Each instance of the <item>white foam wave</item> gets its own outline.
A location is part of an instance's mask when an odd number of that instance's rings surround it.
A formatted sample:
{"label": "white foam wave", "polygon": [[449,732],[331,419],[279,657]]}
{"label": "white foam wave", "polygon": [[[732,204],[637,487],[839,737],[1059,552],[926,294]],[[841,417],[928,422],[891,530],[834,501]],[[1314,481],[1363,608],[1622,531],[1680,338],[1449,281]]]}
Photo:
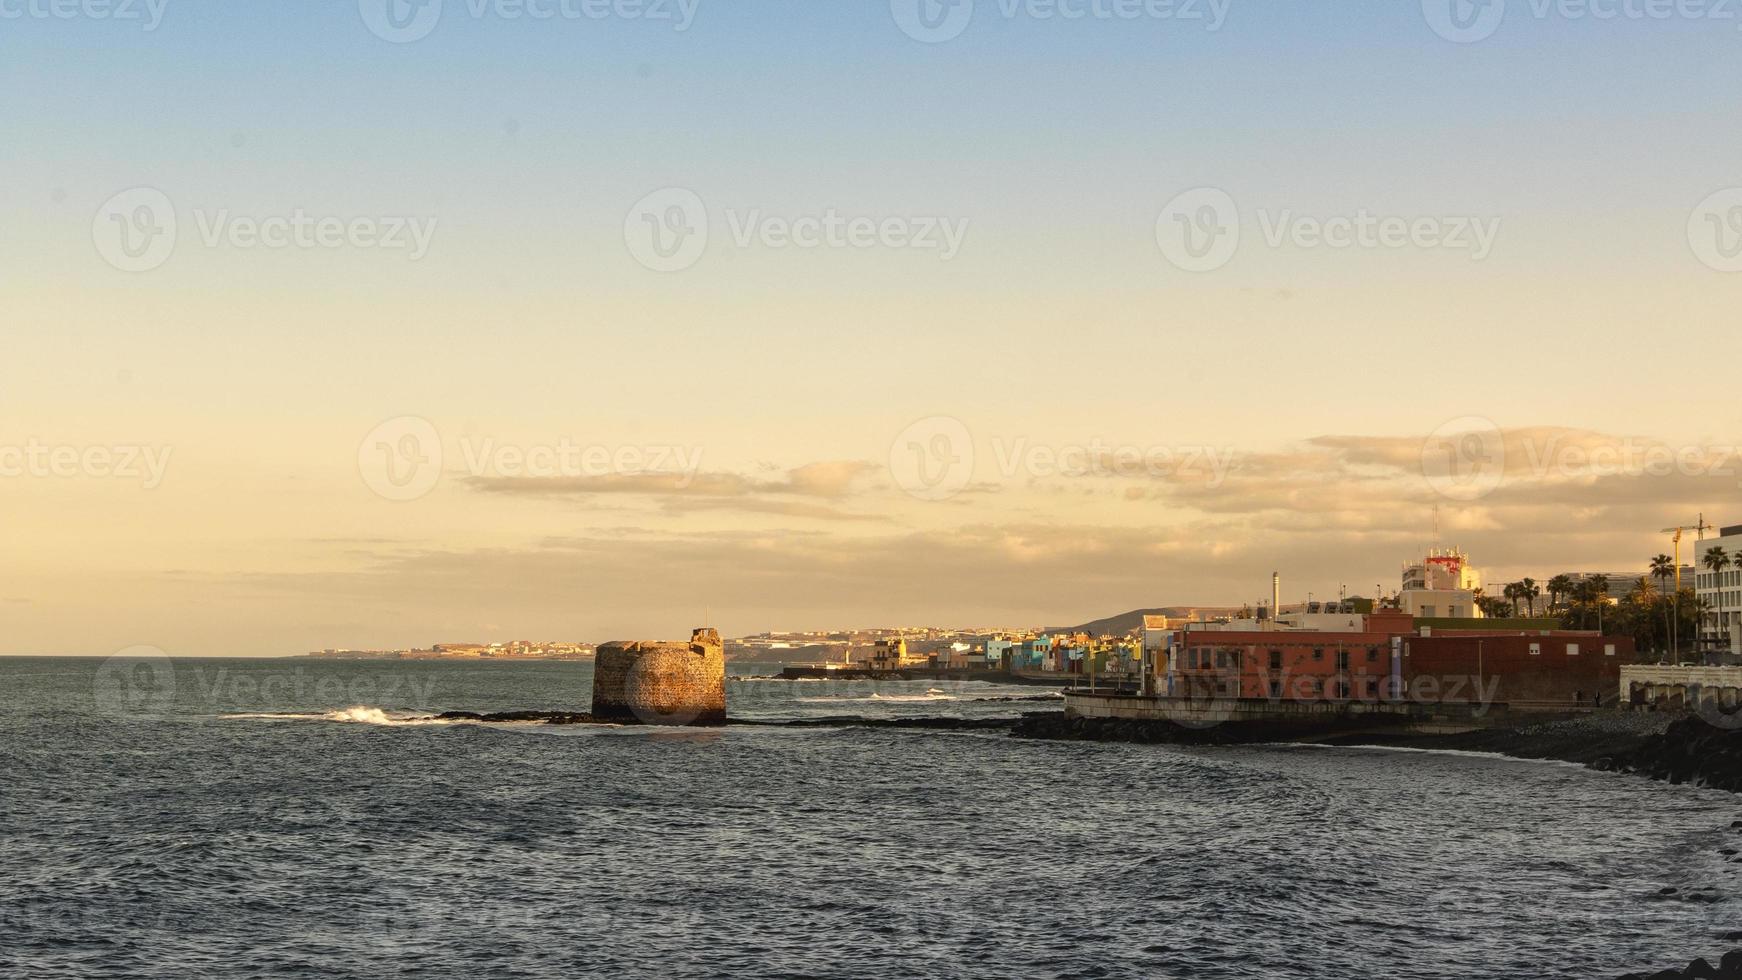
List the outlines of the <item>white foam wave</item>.
{"label": "white foam wave", "polygon": [[841,696],[801,697],[794,700],[802,703],[883,703],[922,702],[946,702],[962,700],[959,696],[935,689],[931,689],[924,693],[908,695],[884,694],[874,693],[863,696]]}
{"label": "white foam wave", "polygon": [[373,706],[353,706],[346,709],[322,712],[281,712],[239,713],[221,715],[220,719],[229,720],[317,721],[364,724],[388,727],[447,725],[455,722],[432,718],[427,715],[407,712],[391,712]]}

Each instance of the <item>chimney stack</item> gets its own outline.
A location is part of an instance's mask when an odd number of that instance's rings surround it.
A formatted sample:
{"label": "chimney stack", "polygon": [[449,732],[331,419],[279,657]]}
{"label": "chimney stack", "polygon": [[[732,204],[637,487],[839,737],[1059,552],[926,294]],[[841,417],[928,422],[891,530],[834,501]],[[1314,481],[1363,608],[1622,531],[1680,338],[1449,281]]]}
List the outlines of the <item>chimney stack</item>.
{"label": "chimney stack", "polygon": [[1279,572],[1273,572],[1272,583],[1272,619],[1274,620],[1280,613],[1280,577]]}

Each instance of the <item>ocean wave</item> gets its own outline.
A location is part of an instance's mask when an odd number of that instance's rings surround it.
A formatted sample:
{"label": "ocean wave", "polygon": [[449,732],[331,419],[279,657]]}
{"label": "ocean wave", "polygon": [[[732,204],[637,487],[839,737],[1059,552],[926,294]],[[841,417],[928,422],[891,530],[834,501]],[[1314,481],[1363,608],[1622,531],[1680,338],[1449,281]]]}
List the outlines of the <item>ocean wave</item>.
{"label": "ocean wave", "polygon": [[321,721],[364,724],[388,727],[452,725],[458,722],[433,718],[426,714],[386,710],[370,706],[354,706],[345,709],[321,712],[265,712],[225,714],[218,716],[223,720],[308,721]]}
{"label": "ocean wave", "polygon": [[888,694],[872,693],[868,695],[805,697],[794,698],[802,703],[889,703],[957,701],[963,699],[958,696],[932,687],[923,693],[909,694]]}

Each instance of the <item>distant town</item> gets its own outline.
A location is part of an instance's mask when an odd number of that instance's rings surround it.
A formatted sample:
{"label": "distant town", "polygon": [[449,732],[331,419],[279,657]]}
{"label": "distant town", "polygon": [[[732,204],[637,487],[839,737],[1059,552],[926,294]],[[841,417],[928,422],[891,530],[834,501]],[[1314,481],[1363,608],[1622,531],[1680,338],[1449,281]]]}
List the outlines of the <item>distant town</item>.
{"label": "distant town", "polygon": [[[1403,562],[1397,588],[1372,598],[1345,594],[1284,604],[1282,575],[1271,575],[1267,599],[1238,607],[1151,607],[1069,627],[999,628],[894,627],[825,631],[766,632],[725,640],[726,658],[735,662],[807,667],[817,672],[926,670],[1064,674],[1134,674],[1159,643],[1179,649],[1188,632],[1361,632],[1378,620],[1408,622],[1411,632],[1531,631],[1571,630],[1633,637],[1635,650],[1659,662],[1717,662],[1734,653],[1742,612],[1742,526],[1713,528],[1701,519],[1694,526],[1673,529],[1676,555],[1660,554],[1633,570],[1564,572],[1488,587],[1464,553],[1456,548],[1431,548],[1423,557]],[[409,649],[324,649],[307,656],[326,659],[433,660],[591,660],[597,647],[588,642],[515,640],[496,642],[456,642]],[[1683,532],[1695,531],[1692,556],[1698,565],[1680,562]],[[1704,541],[1706,530],[1719,531],[1716,541]]]}

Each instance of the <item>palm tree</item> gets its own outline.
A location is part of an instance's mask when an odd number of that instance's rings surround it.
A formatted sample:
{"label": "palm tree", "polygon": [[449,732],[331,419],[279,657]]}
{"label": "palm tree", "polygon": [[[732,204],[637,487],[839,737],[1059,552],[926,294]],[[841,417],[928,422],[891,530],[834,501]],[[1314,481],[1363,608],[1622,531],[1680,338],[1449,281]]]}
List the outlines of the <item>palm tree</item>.
{"label": "palm tree", "polygon": [[1597,612],[1597,631],[1602,632],[1602,611],[1607,602],[1609,579],[1607,575],[1592,575],[1587,581],[1590,587],[1594,606]]}
{"label": "palm tree", "polygon": [[1541,589],[1533,578],[1527,577],[1520,582],[1520,596],[1526,600],[1529,616],[1534,617],[1534,603],[1541,595]]}
{"label": "palm tree", "polygon": [[1667,589],[1671,578],[1675,575],[1676,569],[1675,561],[1669,554],[1659,554],[1650,561],[1650,573],[1661,581],[1660,588]]}
{"label": "palm tree", "polygon": [[1515,618],[1517,615],[1517,605],[1518,601],[1521,597],[1521,586],[1517,583],[1508,583],[1503,590],[1503,595],[1510,605],[1510,615]]}
{"label": "palm tree", "polygon": [[1717,587],[1717,616],[1718,628],[1725,652],[1729,652],[1730,640],[1728,625],[1725,621],[1725,614],[1723,606],[1723,572],[1733,564],[1732,559],[1722,547],[1715,546],[1707,550],[1700,560],[1703,566],[1714,574],[1714,582]]}
{"label": "palm tree", "polygon": [[[1639,614],[1648,616],[1650,611],[1656,607],[1659,593],[1657,589],[1647,577],[1640,577],[1635,583],[1626,598],[1634,610]],[[1666,606],[1665,628],[1667,637],[1670,625],[1667,615],[1668,610]]]}
{"label": "palm tree", "polygon": [[1561,596],[1568,596],[1573,592],[1574,586],[1573,578],[1566,574],[1560,574],[1551,578],[1546,585],[1550,600],[1549,612],[1553,613],[1559,610]]}

